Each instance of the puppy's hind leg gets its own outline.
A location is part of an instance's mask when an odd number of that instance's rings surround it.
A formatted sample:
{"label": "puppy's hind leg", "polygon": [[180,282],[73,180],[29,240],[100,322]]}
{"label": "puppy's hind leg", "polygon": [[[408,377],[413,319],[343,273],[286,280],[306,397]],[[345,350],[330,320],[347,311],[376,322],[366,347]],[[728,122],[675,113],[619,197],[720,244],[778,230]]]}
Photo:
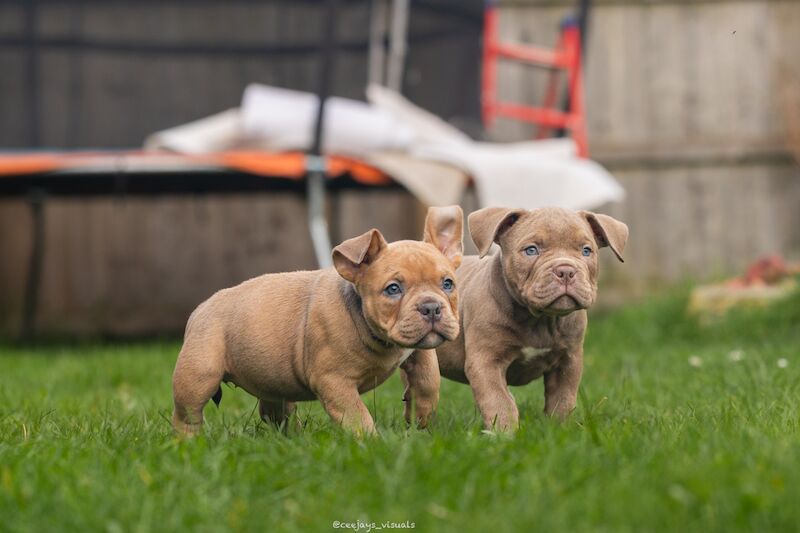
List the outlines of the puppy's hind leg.
{"label": "puppy's hind leg", "polygon": [[202,343],[194,343],[186,341],[178,358],[173,376],[173,388],[174,410],[172,421],[175,432],[189,436],[195,436],[200,432],[203,422],[203,408],[212,397],[217,404],[221,396],[220,385],[224,376],[224,347]]}
{"label": "puppy's hind leg", "polygon": [[292,402],[281,400],[269,400],[259,399],[259,415],[264,422],[273,424],[287,432],[289,419],[296,409],[296,405]]}

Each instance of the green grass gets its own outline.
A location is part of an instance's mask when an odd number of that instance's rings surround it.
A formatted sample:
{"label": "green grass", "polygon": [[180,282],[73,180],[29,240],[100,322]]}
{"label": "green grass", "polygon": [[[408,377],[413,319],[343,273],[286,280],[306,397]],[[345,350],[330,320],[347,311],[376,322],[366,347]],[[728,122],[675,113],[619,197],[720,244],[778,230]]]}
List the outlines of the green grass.
{"label": "green grass", "polygon": [[[170,431],[170,377],[179,344],[5,346],[0,349],[0,530],[19,531],[263,531],[332,530],[332,522],[411,522],[420,531],[796,531],[800,520],[800,295],[766,310],[742,312],[704,328],[685,316],[685,293],[663,297],[591,320],[586,349],[586,369],[579,406],[570,421],[562,425],[542,418],[542,382],[513,390],[522,414],[522,429],[510,439],[482,433],[468,387],[445,381],[438,420],[430,433],[404,429],[397,377],[364,398],[379,423],[380,437],[359,441],[333,428],[316,403],[302,404],[298,413],[306,428],[287,437],[256,421],[253,399],[240,390],[225,389],[221,408],[207,407],[206,435],[191,441],[177,440]],[[731,361],[731,352],[743,354],[741,361]]]}

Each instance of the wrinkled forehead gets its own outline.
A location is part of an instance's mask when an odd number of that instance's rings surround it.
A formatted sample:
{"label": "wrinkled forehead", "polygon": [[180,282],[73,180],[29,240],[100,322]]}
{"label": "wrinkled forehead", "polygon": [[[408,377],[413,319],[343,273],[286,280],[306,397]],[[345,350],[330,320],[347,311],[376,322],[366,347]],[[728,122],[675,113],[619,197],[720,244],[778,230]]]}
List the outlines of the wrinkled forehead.
{"label": "wrinkled forehead", "polygon": [[442,276],[452,274],[453,270],[449,261],[432,244],[416,241],[399,241],[389,244],[370,267],[370,277],[375,277],[382,281],[394,278],[398,278],[407,283],[412,283],[426,281],[440,281]]}
{"label": "wrinkled forehead", "polygon": [[579,245],[593,242],[593,235],[590,227],[586,220],[576,212],[559,208],[544,208],[531,211],[523,215],[512,227],[509,236],[516,243],[520,244],[524,241],[530,244],[548,245],[553,246],[560,244]]}

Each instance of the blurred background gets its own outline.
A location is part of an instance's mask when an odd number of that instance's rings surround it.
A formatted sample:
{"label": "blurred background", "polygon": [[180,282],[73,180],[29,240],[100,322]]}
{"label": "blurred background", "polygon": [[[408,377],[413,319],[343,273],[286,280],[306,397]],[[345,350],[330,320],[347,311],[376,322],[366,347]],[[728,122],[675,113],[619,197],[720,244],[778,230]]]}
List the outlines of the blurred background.
{"label": "blurred background", "polygon": [[[191,310],[215,291],[264,272],[317,268],[318,260],[309,227],[310,176],[320,159],[287,158],[286,154],[318,152],[319,141],[278,147],[273,143],[209,146],[210,157],[152,135],[232,109],[247,123],[245,90],[252,83],[365,102],[369,82],[403,95],[405,118],[423,109],[428,130],[437,116],[450,139],[462,134],[490,155],[489,161],[506,161],[501,148],[540,137],[561,136],[575,143],[576,158],[596,162],[625,193],[582,205],[624,220],[631,229],[624,265],[603,257],[601,304],[609,305],[681,282],[715,280],[737,274],[766,253],[796,259],[800,249],[800,3],[794,1],[672,0],[519,0],[491,3],[469,0],[383,1],[213,0],[5,0],[0,8],[0,335],[136,336],[180,333]],[[434,164],[424,188],[450,178],[466,211],[486,204],[487,179],[478,163],[444,165],[445,156],[422,156],[428,143],[419,137],[397,168],[372,152],[346,153],[339,171],[326,167],[323,204],[330,241],[336,243],[377,226],[389,240],[419,237],[429,197],[403,176],[417,159]],[[534,183],[544,199],[578,195],[576,182],[545,176]],[[496,101],[543,107],[502,109]],[[576,44],[568,35],[576,27],[582,39]],[[554,66],[565,72],[551,85]],[[370,98],[373,108],[387,102]]]}

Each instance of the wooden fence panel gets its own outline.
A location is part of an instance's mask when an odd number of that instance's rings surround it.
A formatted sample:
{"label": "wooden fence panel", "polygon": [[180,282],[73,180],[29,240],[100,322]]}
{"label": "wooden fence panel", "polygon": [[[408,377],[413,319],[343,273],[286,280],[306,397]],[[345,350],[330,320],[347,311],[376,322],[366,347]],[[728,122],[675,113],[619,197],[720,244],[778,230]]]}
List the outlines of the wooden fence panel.
{"label": "wooden fence panel", "polygon": [[[597,0],[588,47],[586,91],[591,154],[610,169],[628,191],[627,202],[598,209],[628,222],[632,232],[623,265],[603,254],[603,284],[626,293],[643,294],[654,287],[688,278],[709,279],[738,271],[760,254],[778,252],[797,258],[800,251],[800,174],[784,148],[785,127],[779,93],[784,83],[800,80],[800,1],[655,1]],[[311,268],[316,264],[307,234],[305,202],[299,194],[275,194],[50,200],[47,206],[45,264],[37,325],[44,332],[126,335],[180,330],[193,307],[216,290],[264,272]],[[114,143],[129,144],[126,135],[141,134],[205,114],[208,106],[221,110],[238,102],[243,84],[253,80],[269,82],[291,76],[295,85],[312,87],[317,73],[313,59],[302,56],[273,61],[267,69],[259,58],[242,59],[174,57],[168,60],[94,53],[79,58],[61,51],[42,55],[44,81],[42,99],[49,124],[43,138],[48,143],[75,146],[100,136]],[[298,12],[287,15],[271,4],[231,9],[215,7],[215,25],[204,25],[181,4],[170,4],[158,15],[133,8],[122,16],[112,4],[90,3],[79,18],[64,16],[67,4],[50,4],[40,31],[59,36],[78,25],[98,38],[152,33],[153,38],[205,39],[208,35],[230,40],[229,27],[237,27],[235,39],[248,42],[290,35],[303,24],[320,24]],[[333,238],[338,241],[378,226],[388,239],[419,238],[424,209],[405,192],[374,190],[346,192],[331,201]],[[20,324],[31,237],[30,213],[24,201],[1,200],[0,205],[0,333],[16,333]],[[573,2],[529,0],[502,3],[501,31],[507,38],[546,45],[556,42],[558,24]],[[13,131],[15,138],[28,138],[25,83],[11,75],[0,77],[0,135]],[[545,76],[514,64],[501,65],[500,93],[511,101],[532,102],[541,96]],[[365,79],[363,60],[344,55],[337,73],[337,87],[347,87],[347,77]],[[530,127],[501,120],[490,134],[497,139],[520,140],[533,134]],[[17,31],[23,15],[18,5],[0,5],[0,36]],[[0,50],[0,70],[23,71],[23,55]],[[179,81],[188,88],[180,94],[142,101],[141,94],[154,94]],[[358,28],[361,15],[354,10],[343,23]],[[473,195],[465,201],[473,209]]]}
{"label": "wooden fence panel", "polygon": [[[308,233],[304,196],[292,193],[242,195],[51,199],[46,201],[44,263],[36,324],[39,331],[87,334],[128,335],[167,331],[180,331],[193,308],[216,291],[264,273],[317,268]],[[340,240],[355,236],[373,227],[381,228],[388,240],[420,237],[422,207],[412,196],[400,191],[343,192],[338,195],[338,214],[333,225]],[[0,331],[15,333],[20,328],[31,243],[31,217],[25,201],[0,201]]]}

